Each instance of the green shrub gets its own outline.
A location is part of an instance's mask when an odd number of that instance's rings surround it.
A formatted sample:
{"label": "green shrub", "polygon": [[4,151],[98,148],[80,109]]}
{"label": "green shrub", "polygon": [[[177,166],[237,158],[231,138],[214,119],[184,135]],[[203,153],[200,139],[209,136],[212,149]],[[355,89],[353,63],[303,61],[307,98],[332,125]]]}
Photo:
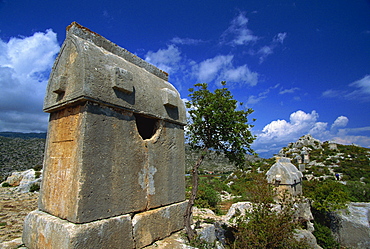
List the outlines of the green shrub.
{"label": "green shrub", "polygon": [[41,164],[38,164],[36,165],[32,168],[36,171],[41,171],[43,167]]}
{"label": "green shrub", "polygon": [[350,199],[350,201],[355,202],[370,202],[370,184],[368,183],[364,183],[356,181],[348,181],[345,187],[348,193],[348,195]]}
{"label": "green shrub", "polygon": [[35,173],[35,177],[36,179],[40,178],[41,174],[41,172],[40,171],[36,171]]}
{"label": "green shrub", "polygon": [[332,235],[332,233],[329,227],[326,226],[315,221],[314,224],[315,232],[314,230],[313,234],[316,238],[318,245],[319,245],[324,249],[338,249],[340,248],[338,243],[335,240]]}
{"label": "green shrub", "polygon": [[217,204],[221,201],[220,194],[214,189],[210,185],[206,185],[202,182],[201,181],[198,188],[198,192],[197,197],[195,201],[195,206],[205,208],[209,208],[215,212],[217,208]]}
{"label": "green shrub", "polygon": [[35,183],[31,185],[29,192],[38,192],[40,189],[40,185]]}
{"label": "green shrub", "polygon": [[303,195],[313,200],[312,207],[318,210],[329,211],[333,211],[339,209],[346,208],[346,203],[350,201],[350,197],[348,196],[348,192],[343,184],[337,181],[330,180],[322,181],[308,181],[304,182],[303,189]]}
{"label": "green shrub", "polygon": [[281,210],[277,211],[273,209],[273,198],[275,195],[275,191],[262,175],[254,175],[253,185],[250,186],[250,193],[254,194],[252,199],[253,203],[253,210],[244,216],[238,216],[235,218],[236,224],[233,228],[233,235],[229,241],[231,248],[279,248],[283,249],[287,248],[298,249],[308,248],[307,242],[304,240],[297,242],[294,237],[294,230],[299,227],[299,223],[294,219],[293,201],[289,196],[283,194],[279,202],[281,206]]}
{"label": "green shrub", "polygon": [[4,182],[2,185],[2,187],[11,187],[11,186],[8,182]]}

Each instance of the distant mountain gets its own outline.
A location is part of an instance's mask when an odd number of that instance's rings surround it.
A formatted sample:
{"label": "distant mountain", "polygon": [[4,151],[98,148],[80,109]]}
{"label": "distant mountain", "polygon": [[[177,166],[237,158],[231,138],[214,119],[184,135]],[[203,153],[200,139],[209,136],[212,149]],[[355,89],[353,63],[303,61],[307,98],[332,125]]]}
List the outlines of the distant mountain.
{"label": "distant mountain", "polygon": [[[12,172],[17,171],[21,171],[36,167],[41,167],[43,161],[43,157],[46,138],[33,138],[21,133],[19,134],[11,133],[6,133],[9,137],[0,136],[0,183]],[[13,137],[9,136],[13,134]],[[43,136],[45,137],[45,132]]]}
{"label": "distant mountain", "polygon": [[[340,175],[341,180],[349,180],[370,182],[370,149],[361,147],[354,145],[344,145],[327,142],[322,142],[309,135],[305,135],[296,141],[281,149],[279,155],[292,158],[292,163],[302,170],[304,174],[308,179],[317,178],[335,178],[337,173]],[[11,172],[25,170],[42,165],[46,137],[46,133],[28,133],[0,132],[0,181],[4,180]],[[210,152],[210,154],[203,163],[200,170],[205,173],[222,173],[234,171],[237,168],[232,164],[221,154]],[[258,170],[267,171],[275,161],[275,158],[266,159],[247,156],[247,165],[260,168]],[[199,154],[190,150],[189,146],[185,146],[185,161],[186,171],[189,172],[198,158]]]}
{"label": "distant mountain", "polygon": [[0,132],[0,136],[14,138],[30,139],[31,138],[39,138],[46,139],[46,137],[47,133],[29,133],[11,132]]}

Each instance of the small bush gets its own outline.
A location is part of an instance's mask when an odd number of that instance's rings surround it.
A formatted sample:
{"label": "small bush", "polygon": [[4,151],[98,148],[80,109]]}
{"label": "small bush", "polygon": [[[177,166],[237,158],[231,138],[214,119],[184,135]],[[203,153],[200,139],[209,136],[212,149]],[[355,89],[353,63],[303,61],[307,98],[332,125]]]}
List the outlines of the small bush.
{"label": "small bush", "polygon": [[326,226],[317,222],[314,222],[314,226],[315,230],[313,233],[316,238],[318,245],[325,249],[339,249],[339,245],[334,239],[331,232],[330,228],[329,228]]}
{"label": "small bush", "polygon": [[264,189],[264,191],[251,191],[255,194],[253,207],[252,211],[243,216],[236,217],[236,224],[233,228],[233,240],[229,240],[230,245],[234,248],[279,248],[283,249],[287,248],[298,249],[308,248],[307,242],[303,240],[299,242],[294,239],[294,230],[299,227],[299,223],[294,219],[293,200],[287,195],[283,195],[279,203],[281,206],[281,210],[279,211],[274,210],[271,202],[272,198],[275,194],[272,188],[261,178],[255,183],[256,189]]}
{"label": "small bush", "polygon": [[41,172],[40,171],[36,171],[35,173],[35,177],[36,179],[40,178],[41,174]]}
{"label": "small bush", "polygon": [[31,185],[29,192],[38,192],[40,190],[40,186],[39,185],[34,183],[34,184]]}
{"label": "small bush", "polygon": [[200,184],[198,190],[197,198],[196,198],[195,202],[195,206],[200,207],[206,208],[210,208],[211,210],[216,211],[217,207],[217,205],[221,200],[219,193],[210,186],[208,185]]}
{"label": "small bush", "polygon": [[4,182],[2,185],[2,187],[11,187],[11,186],[8,182]]}
{"label": "small bush", "polygon": [[43,167],[41,164],[37,164],[39,165],[36,165],[32,168],[36,171],[41,171]]}

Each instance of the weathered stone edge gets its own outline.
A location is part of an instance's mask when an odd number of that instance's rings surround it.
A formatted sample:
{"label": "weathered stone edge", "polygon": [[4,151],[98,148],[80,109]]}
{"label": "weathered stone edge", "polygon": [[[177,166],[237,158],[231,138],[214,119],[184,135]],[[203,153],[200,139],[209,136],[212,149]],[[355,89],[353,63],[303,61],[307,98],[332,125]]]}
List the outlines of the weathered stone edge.
{"label": "weathered stone edge", "polygon": [[24,244],[30,249],[47,247],[56,248],[104,248],[142,248],[151,244],[155,241],[169,236],[173,233],[183,229],[183,214],[187,205],[187,200],[141,213],[133,214],[127,214],[91,222],[80,224],[76,224],[39,210],[32,211],[25,219],[22,239]]}
{"label": "weathered stone edge", "polygon": [[168,82],[168,74],[142,59],[126,50],[126,49],[122,48],[100,35],[81,25],[76,22],[72,22],[67,28],[67,37],[69,32],[70,33],[89,41],[100,47],[101,47],[110,52],[144,69],[162,79]]}

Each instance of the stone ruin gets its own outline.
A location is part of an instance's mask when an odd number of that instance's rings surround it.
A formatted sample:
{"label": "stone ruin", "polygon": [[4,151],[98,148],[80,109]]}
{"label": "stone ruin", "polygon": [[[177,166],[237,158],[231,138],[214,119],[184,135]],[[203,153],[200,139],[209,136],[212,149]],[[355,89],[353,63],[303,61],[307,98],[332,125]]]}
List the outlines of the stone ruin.
{"label": "stone ruin", "polygon": [[278,193],[282,193],[286,191],[293,196],[302,195],[302,181],[303,175],[301,171],[300,171],[292,164],[290,159],[285,157],[276,157],[276,163],[267,171],[266,175],[268,183],[274,184],[278,191]]}
{"label": "stone ruin", "polygon": [[50,113],[48,132],[44,163],[44,175],[39,199],[38,210],[29,213],[24,222],[23,243],[29,248],[142,248],[183,228],[183,216],[187,204],[185,198],[184,155],[184,126],[186,122],[185,107],[177,91],[168,81],[168,75],[164,72],[97,34],[73,22],[67,29],[66,39],[56,60],[51,73],[44,103],[44,111]]}

